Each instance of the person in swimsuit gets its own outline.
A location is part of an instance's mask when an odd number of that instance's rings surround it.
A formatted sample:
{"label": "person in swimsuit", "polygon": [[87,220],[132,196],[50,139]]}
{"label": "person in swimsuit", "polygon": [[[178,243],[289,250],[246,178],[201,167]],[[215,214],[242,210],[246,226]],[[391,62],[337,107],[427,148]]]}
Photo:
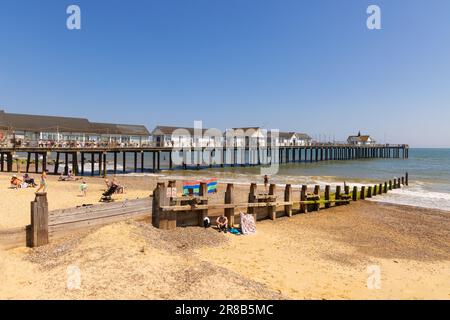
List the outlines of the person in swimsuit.
{"label": "person in swimsuit", "polygon": [[36,192],[37,193],[41,191],[39,190],[43,190],[44,193],[47,192],[47,170],[41,174],[41,179],[39,187]]}

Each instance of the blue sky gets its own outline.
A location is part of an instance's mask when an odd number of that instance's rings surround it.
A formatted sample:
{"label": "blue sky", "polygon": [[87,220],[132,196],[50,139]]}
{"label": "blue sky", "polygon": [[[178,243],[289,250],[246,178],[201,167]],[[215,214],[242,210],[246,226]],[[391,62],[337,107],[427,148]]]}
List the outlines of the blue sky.
{"label": "blue sky", "polygon": [[[277,0],[134,0],[44,1],[1,0],[0,5],[0,108],[10,112],[86,117],[94,121],[146,124],[150,128],[157,124],[182,125],[192,126],[194,120],[203,120],[205,127],[259,126],[306,132],[316,137],[331,136],[340,141],[359,130],[372,134],[379,142],[406,143],[419,147],[450,147],[450,1],[446,0],[370,0]],[[66,29],[66,7],[71,4],[80,5],[82,14],[82,30]],[[366,25],[368,4],[379,4],[382,15],[382,30],[367,30]]]}

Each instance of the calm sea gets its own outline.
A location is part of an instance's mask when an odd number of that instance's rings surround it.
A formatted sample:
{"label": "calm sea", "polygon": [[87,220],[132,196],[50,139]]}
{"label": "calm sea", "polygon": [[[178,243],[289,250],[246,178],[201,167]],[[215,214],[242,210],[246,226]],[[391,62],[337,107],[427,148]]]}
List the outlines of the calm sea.
{"label": "calm sea", "polygon": [[[271,182],[282,185],[290,182],[294,186],[319,184],[323,185],[328,184],[332,185],[341,184],[345,181],[354,185],[361,185],[376,182],[380,183],[396,177],[404,176],[405,172],[409,172],[410,184],[408,188],[395,190],[386,195],[376,197],[373,201],[382,201],[392,203],[402,204],[441,209],[450,211],[450,149],[411,149],[409,159],[370,159],[343,161],[334,161],[314,163],[307,163],[285,164],[280,166],[278,174],[270,177]],[[188,179],[200,176],[206,178],[213,176],[223,182],[245,183],[254,182],[262,183],[260,168],[256,167],[230,167],[226,168],[216,168],[197,171],[178,171],[164,172],[160,175],[170,175],[180,179]]]}
{"label": "calm sea", "polygon": [[[327,184],[332,186],[346,182],[353,185],[380,183],[398,177],[404,176],[405,172],[409,172],[410,184],[408,188],[394,190],[386,195],[376,197],[373,201],[379,201],[441,209],[450,211],[450,149],[411,149],[409,159],[367,159],[344,161],[333,161],[313,163],[300,163],[280,165],[278,173],[270,177],[270,182],[282,185],[289,183],[296,187],[304,184],[313,185],[318,184],[323,186]],[[215,177],[221,182],[230,182],[238,184],[247,184],[251,182],[263,183],[260,167],[227,167],[196,170],[164,170],[159,174],[145,173],[135,173],[139,175],[170,177],[179,180],[204,179]],[[134,161],[133,153],[127,155],[127,171],[132,173]],[[152,168],[152,160],[149,153],[145,158],[144,168]],[[161,168],[168,167],[168,154],[161,156]],[[108,169],[112,169],[112,156],[108,156]],[[90,169],[90,164],[86,162],[85,169],[87,175]],[[121,157],[119,157],[118,170],[121,170]],[[137,163],[140,169],[140,156]],[[95,171],[99,167],[96,162]]]}

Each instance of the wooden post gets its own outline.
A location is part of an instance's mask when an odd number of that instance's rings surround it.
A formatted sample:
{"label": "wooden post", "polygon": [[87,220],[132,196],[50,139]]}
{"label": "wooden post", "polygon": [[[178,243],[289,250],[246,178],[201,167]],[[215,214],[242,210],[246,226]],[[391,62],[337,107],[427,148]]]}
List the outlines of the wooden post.
{"label": "wooden post", "polygon": [[[251,183],[250,188],[248,199],[248,203],[253,203],[257,202],[256,199],[256,191],[257,187],[256,183]],[[249,207],[248,210],[248,214],[252,214],[256,223],[257,220],[257,216],[255,208],[251,207]]]}
{"label": "wooden post", "polygon": [[384,184],[384,188],[383,192],[386,193],[388,192],[388,184],[386,181]]}
{"label": "wooden post", "polygon": [[[285,194],[284,201],[288,202],[292,201],[292,188],[291,184],[286,184],[285,190]],[[292,215],[292,205],[285,205],[285,214],[289,217],[293,216]]]}
{"label": "wooden post", "polygon": [[123,151],[122,158],[122,165],[123,167],[122,170],[124,174],[126,171],[126,153],[127,152]]}
{"label": "wooden post", "polygon": [[35,153],[35,173],[38,173],[39,169],[39,155],[36,151]]}
{"label": "wooden post", "polygon": [[401,188],[401,180],[399,177],[397,180],[397,188]]}
{"label": "wooden post", "polygon": [[113,171],[115,175],[117,172],[117,152],[114,152],[113,155]]}
{"label": "wooden post", "polygon": [[405,178],[403,177],[401,177],[401,185],[403,185],[404,187],[405,183]]}
{"label": "wooden post", "polygon": [[344,193],[347,195],[351,194],[350,193],[350,186],[346,185],[344,187]]}
{"label": "wooden post", "polygon": [[64,175],[68,175],[68,154],[69,153],[65,152],[65,162],[64,171]]}
{"label": "wooden post", "polygon": [[[341,198],[341,186],[339,185],[337,186],[336,187],[335,196],[335,200],[340,200]],[[337,206],[341,205],[341,203],[339,202],[335,202],[336,207]]]}
{"label": "wooden post", "polygon": [[[276,205],[272,206],[268,206],[268,211],[269,219],[274,220],[276,219]],[[276,184],[270,184],[269,189],[269,196],[275,196],[276,192]],[[269,197],[268,201],[272,201],[271,202],[276,200],[275,197]]]}
{"label": "wooden post", "polygon": [[383,192],[383,184],[380,183],[379,186],[378,190],[378,194],[381,195]]}
{"label": "wooden post", "polygon": [[35,200],[31,204],[31,247],[38,247],[49,243],[48,226],[48,205],[46,193],[38,193],[35,196]]}
{"label": "wooden post", "polygon": [[[315,185],[314,190],[314,195],[318,196],[318,197],[320,201],[320,187],[319,185]],[[318,203],[314,205],[314,209],[315,211],[319,211],[320,209],[320,204],[318,201]]]}
{"label": "wooden post", "polygon": [[372,196],[372,186],[369,186],[368,189],[367,194],[367,198],[371,198]]}
{"label": "wooden post", "polygon": [[136,174],[137,170],[137,153],[135,150],[134,155],[134,171]]}
{"label": "wooden post", "polygon": [[84,172],[85,158],[85,153],[83,152],[81,152],[81,160],[80,158],[81,162],[81,175],[84,176]]}
{"label": "wooden post", "polygon": [[[307,185],[302,185],[300,196],[300,201],[306,201]],[[300,213],[306,213],[307,211],[306,207],[307,208],[306,204],[302,203],[300,203]]]}
{"label": "wooden post", "polygon": [[[198,217],[198,224],[199,226],[203,226],[203,221],[208,215],[208,209],[202,209],[204,210],[199,210]],[[207,183],[203,182],[200,183],[199,196],[203,197],[207,197],[208,193],[207,187]],[[202,205],[206,205],[208,204],[208,200],[201,200],[200,203]]]}
{"label": "wooden post", "polygon": [[144,151],[141,151],[141,173],[145,172],[144,171]]}
{"label": "wooden post", "polygon": [[106,152],[103,152],[102,157],[103,155],[103,177],[106,178],[107,176],[107,167],[106,156]]}
{"label": "wooden post", "polygon": [[160,208],[163,206],[170,206],[170,199],[167,195],[167,188],[164,183],[158,183],[154,191],[153,192],[152,223],[154,227],[166,230],[176,229],[176,218],[177,216],[175,211],[171,212],[166,211],[162,211]]}
{"label": "wooden post", "polygon": [[[234,185],[231,183],[227,183],[227,188],[225,194],[225,204],[233,204],[234,202]],[[234,225],[235,209],[233,208],[226,208],[225,211],[225,216],[227,217],[228,221],[229,227],[233,227]]]}
{"label": "wooden post", "polygon": [[327,185],[325,187],[324,198],[325,196],[325,208],[330,208],[331,206],[330,202],[328,202],[330,199],[330,187],[331,186]]}
{"label": "wooden post", "polygon": [[94,176],[95,164],[95,154],[93,153],[91,153],[91,176]]}
{"label": "wooden post", "polygon": [[393,180],[393,189],[397,189],[397,180],[395,177]]}
{"label": "wooden post", "polygon": [[0,153],[0,171],[3,172],[4,170],[4,153]]}
{"label": "wooden post", "polygon": [[31,158],[31,154],[29,151],[27,154],[26,170],[27,174],[29,171],[30,164]]}
{"label": "wooden post", "polygon": [[409,184],[409,177],[408,172],[406,172],[405,179],[405,185],[408,186]]}
{"label": "wooden post", "polygon": [[389,180],[389,190],[392,190],[393,188],[392,184],[392,180]]}
{"label": "wooden post", "polygon": [[373,196],[376,196],[378,193],[378,186],[376,185],[374,185],[373,190]]}
{"label": "wooden post", "polygon": [[365,186],[362,186],[361,188],[360,195],[360,199],[363,200],[365,199]]}
{"label": "wooden post", "polygon": [[10,152],[11,153],[7,153],[7,170],[8,172],[12,172],[13,160],[12,153]]}
{"label": "wooden post", "polygon": [[[78,175],[79,172],[78,167],[78,159],[77,152],[73,152],[72,155],[72,171],[74,175]],[[105,166],[106,168],[106,165]]]}
{"label": "wooden post", "polygon": [[357,194],[358,190],[357,186],[354,186],[353,188],[352,195],[352,199],[353,201],[357,201]]}

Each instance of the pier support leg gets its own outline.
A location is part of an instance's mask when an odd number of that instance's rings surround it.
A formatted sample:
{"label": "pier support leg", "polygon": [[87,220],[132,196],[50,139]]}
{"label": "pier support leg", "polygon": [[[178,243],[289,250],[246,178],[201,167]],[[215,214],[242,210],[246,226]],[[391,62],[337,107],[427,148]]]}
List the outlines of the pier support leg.
{"label": "pier support leg", "polygon": [[27,152],[27,158],[26,167],[26,171],[24,172],[28,173],[29,171],[30,164],[31,158],[31,153],[29,152]]}
{"label": "pier support leg", "polygon": [[57,175],[59,170],[60,153],[61,152],[57,152],[56,154],[56,158],[54,166],[54,174]]}
{"label": "pier support leg", "polygon": [[95,166],[94,168],[95,162],[95,158],[94,153],[91,153],[91,176],[94,176],[94,172]]}
{"label": "pier support leg", "polygon": [[35,173],[38,173],[39,169],[39,153],[35,152]]}
{"label": "pier support leg", "polygon": [[68,153],[66,152],[64,153],[65,157],[65,164],[64,171],[64,175],[68,175],[68,170],[69,172],[68,165]]}
{"label": "pier support leg", "polygon": [[83,152],[80,153],[81,159],[80,158],[81,162],[81,176],[84,176],[84,172],[85,160],[85,153]]}

